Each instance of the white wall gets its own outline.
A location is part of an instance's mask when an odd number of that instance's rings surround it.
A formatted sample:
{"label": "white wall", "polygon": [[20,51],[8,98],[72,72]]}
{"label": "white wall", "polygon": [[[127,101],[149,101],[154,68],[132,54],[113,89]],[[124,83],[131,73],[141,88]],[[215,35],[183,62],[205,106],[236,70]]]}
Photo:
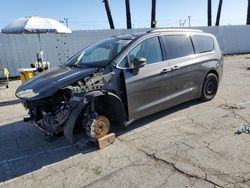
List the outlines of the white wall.
{"label": "white wall", "polygon": [[[121,34],[146,31],[149,29],[136,29],[128,30],[124,29],[122,30],[91,30],[73,31],[73,33],[68,35],[62,34],[45,34],[41,35],[41,47],[44,52],[44,57],[47,61],[51,62],[52,66],[58,64],[65,62],[67,58],[92,43],[110,36]],[[10,72],[10,76],[18,76],[17,68],[30,67],[30,64],[36,60],[36,54],[39,50],[40,46],[37,34],[6,34],[0,33],[0,68],[8,68]],[[250,53],[250,26],[244,25],[240,26],[231,26],[209,27],[200,27],[196,28],[212,34],[216,36],[221,48],[225,54]]]}

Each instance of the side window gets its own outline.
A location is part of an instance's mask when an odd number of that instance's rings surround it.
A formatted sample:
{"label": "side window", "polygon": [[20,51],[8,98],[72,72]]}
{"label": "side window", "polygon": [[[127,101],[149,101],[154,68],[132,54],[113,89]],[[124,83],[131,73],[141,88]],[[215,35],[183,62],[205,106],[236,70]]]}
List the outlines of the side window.
{"label": "side window", "polygon": [[213,38],[205,36],[194,35],[190,37],[192,38],[194,45],[196,54],[197,53],[202,53],[209,52],[214,50],[214,42]]}
{"label": "side window", "polygon": [[133,64],[135,57],[141,57],[146,58],[146,64],[152,64],[157,62],[161,62],[163,60],[162,55],[162,53],[160,43],[158,37],[152,37],[154,38],[150,38],[143,41],[134,48],[132,49],[128,55],[130,63],[131,64]]}
{"label": "side window", "polygon": [[172,59],[186,56],[194,54],[193,46],[189,36],[183,35],[165,35],[167,36],[163,36],[164,39],[164,43],[166,48],[167,59]]}
{"label": "side window", "polygon": [[128,54],[128,58],[131,66],[132,65],[133,65],[135,57],[137,57],[137,53],[138,55],[141,48],[141,44],[140,44],[138,45],[134,48],[132,49],[134,50],[130,51],[130,53]]}
{"label": "side window", "polygon": [[119,67],[126,68],[134,68],[134,65],[128,61],[128,57],[126,55],[120,63],[119,62]]}

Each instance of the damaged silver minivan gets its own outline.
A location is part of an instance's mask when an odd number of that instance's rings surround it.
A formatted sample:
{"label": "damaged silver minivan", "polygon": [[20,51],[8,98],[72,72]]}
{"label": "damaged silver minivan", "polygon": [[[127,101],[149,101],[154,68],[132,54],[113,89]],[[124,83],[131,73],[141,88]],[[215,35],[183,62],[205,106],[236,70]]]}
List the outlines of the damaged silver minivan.
{"label": "damaged silver minivan", "polygon": [[211,100],[216,94],[219,82],[222,76],[223,66],[223,57],[219,46],[216,39],[213,35],[198,30],[178,29],[155,29],[147,32],[116,36],[111,37],[96,43],[81,51],[72,57],[64,64],[58,66],[38,75],[18,88],[16,92],[16,96],[21,99],[24,105],[29,111],[29,120],[47,134],[54,134],[62,132],[70,142],[74,142],[73,135],[76,130],[85,131],[89,137],[96,139],[103,137],[109,132],[111,126],[116,126],[121,125],[126,126],[134,120],[173,106],[194,99],[199,98],[204,101]]}

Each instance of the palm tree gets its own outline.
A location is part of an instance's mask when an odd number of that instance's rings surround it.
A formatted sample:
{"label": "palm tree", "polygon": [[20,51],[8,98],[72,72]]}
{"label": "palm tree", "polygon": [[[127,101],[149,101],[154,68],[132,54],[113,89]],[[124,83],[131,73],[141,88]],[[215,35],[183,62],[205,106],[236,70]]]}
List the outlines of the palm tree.
{"label": "palm tree", "polygon": [[127,25],[127,29],[131,29],[132,28],[131,24],[132,26],[131,20],[130,5],[130,1],[129,0],[125,0],[126,12]]}
{"label": "palm tree", "polygon": [[248,0],[248,4],[247,13],[247,19],[246,24],[249,25],[250,25],[250,0]]}
{"label": "palm tree", "polygon": [[216,20],[216,24],[214,25],[219,26],[220,24],[220,19],[222,6],[223,0],[220,0],[219,3],[217,14]]}
{"label": "palm tree", "polygon": [[213,1],[209,0],[206,2],[208,3],[207,8],[207,12],[208,26],[211,26],[212,24],[212,2]]}
{"label": "palm tree", "polygon": [[108,0],[103,0],[102,2],[104,3],[107,15],[110,27],[110,29],[115,29],[112,16],[110,9]]}
{"label": "palm tree", "polygon": [[155,28],[156,26],[156,21],[155,17],[156,13],[156,0],[152,0],[152,4],[151,17],[151,28]]}

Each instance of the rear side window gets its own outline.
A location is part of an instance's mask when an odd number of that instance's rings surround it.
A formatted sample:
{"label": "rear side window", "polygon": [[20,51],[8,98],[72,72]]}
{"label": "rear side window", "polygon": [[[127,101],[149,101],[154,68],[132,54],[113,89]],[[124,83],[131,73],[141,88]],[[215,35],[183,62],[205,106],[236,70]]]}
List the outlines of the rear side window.
{"label": "rear side window", "polygon": [[167,59],[172,59],[186,56],[194,54],[193,46],[189,36],[185,35],[175,35],[177,36],[165,35],[167,36],[163,36],[165,47],[166,48],[165,50],[167,55]]}
{"label": "rear side window", "polygon": [[214,50],[214,42],[213,38],[205,36],[193,35],[192,37],[191,35],[194,45],[196,54],[197,53],[202,53],[209,52]]}

